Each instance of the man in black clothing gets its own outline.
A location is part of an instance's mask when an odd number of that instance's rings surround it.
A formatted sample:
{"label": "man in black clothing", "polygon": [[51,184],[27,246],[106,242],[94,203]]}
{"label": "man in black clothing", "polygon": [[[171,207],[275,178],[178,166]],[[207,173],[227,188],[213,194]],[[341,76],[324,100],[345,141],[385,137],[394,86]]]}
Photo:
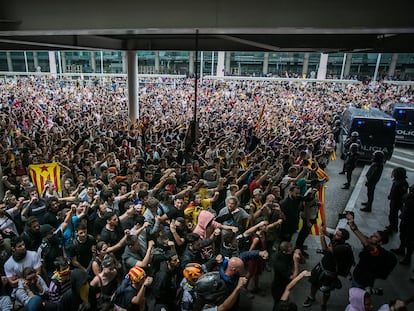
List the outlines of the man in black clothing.
{"label": "man in black clothing", "polygon": [[305,201],[309,201],[313,199],[312,195],[305,197],[301,196],[299,188],[296,186],[291,186],[288,195],[280,204],[281,209],[284,214],[286,218],[283,222],[281,228],[281,241],[291,241],[292,236],[296,232],[298,228],[300,207],[301,206],[301,202]]}
{"label": "man in black clothing", "polygon": [[170,311],[178,310],[176,302],[176,295],[177,289],[182,278],[180,266],[180,261],[177,254],[174,251],[170,250],[165,253],[165,260],[160,263],[159,271],[156,272],[152,286],[152,290],[154,295],[155,301],[155,306],[164,306]]}
{"label": "man in black clothing", "polygon": [[352,173],[356,166],[359,157],[358,154],[358,149],[359,147],[357,143],[352,143],[350,147],[349,148],[349,152],[346,153],[344,163],[344,168],[343,170],[346,174],[347,182],[343,185],[342,189],[349,189],[350,187],[352,177]]}
{"label": "man in black clothing", "polygon": [[360,232],[354,222],[354,218],[352,214],[347,214],[346,217],[350,228],[361,242],[363,246],[362,250],[359,254],[359,261],[353,271],[353,287],[358,287],[364,289],[374,287],[374,283],[376,279],[386,279],[396,265],[397,260],[393,254],[381,247],[388,242],[389,238],[385,231],[380,231],[374,232],[369,238]]}
{"label": "man in black clothing", "polygon": [[374,199],[374,193],[376,185],[380,179],[382,174],[384,163],[384,153],[381,151],[375,151],[373,155],[373,161],[371,165],[366,174],[366,179],[367,195],[368,201],[361,204],[366,206],[360,210],[366,212],[371,212],[372,208],[372,204]]}
{"label": "man in black clothing", "polygon": [[[124,233],[120,224],[118,216],[113,212],[109,212],[105,214],[106,224],[104,228],[102,230],[100,236],[100,240],[106,242],[108,245],[113,246],[117,244],[122,238],[124,235]],[[122,253],[123,252],[122,248],[114,252],[115,257],[119,260],[121,259]]]}
{"label": "man in black clothing", "polygon": [[82,270],[86,271],[87,268],[92,258],[92,246],[96,244],[96,241],[94,237],[88,234],[87,229],[87,225],[81,222],[76,226],[76,238],[73,242],[70,248],[71,260],[73,266]]}
{"label": "man in black clothing", "polygon": [[299,263],[301,256],[301,251],[298,249],[294,250],[293,245],[289,242],[283,241],[279,247],[279,251],[273,260],[273,266],[274,276],[271,287],[273,297],[274,301],[273,311],[276,311],[281,297],[285,289],[287,284],[298,275],[299,271]]}
{"label": "man in black clothing", "polygon": [[60,225],[58,213],[59,211],[59,201],[56,197],[52,197],[46,200],[46,205],[47,211],[44,218],[45,218],[45,223],[50,225],[55,228],[56,228]]}
{"label": "man in black clothing", "polygon": [[[354,264],[354,258],[352,249],[350,245],[346,243],[350,236],[348,230],[341,228],[334,233],[329,233],[324,226],[320,226],[320,230],[321,248],[322,246],[323,256],[321,260],[312,270],[310,279],[311,287],[310,293],[303,304],[304,307],[310,307],[315,300],[315,297],[318,290],[322,291],[323,297],[321,307],[322,310],[326,310],[326,305],[330,296],[330,292],[335,289],[339,289],[341,285],[338,275],[346,277],[349,273],[350,269]],[[326,243],[325,236],[327,236],[330,240],[329,244]]]}
{"label": "man in black clothing", "polygon": [[36,216],[33,216],[29,217],[26,223],[26,227],[21,236],[23,239],[25,243],[27,251],[28,250],[29,250],[37,252],[38,249],[42,242],[42,237],[40,231],[40,226],[39,221]]}

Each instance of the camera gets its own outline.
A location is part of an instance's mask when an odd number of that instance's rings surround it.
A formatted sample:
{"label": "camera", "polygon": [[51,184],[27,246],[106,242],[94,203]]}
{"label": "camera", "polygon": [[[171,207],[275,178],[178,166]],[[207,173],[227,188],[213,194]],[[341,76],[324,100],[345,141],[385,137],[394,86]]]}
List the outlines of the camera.
{"label": "camera", "polygon": [[338,216],[338,220],[346,218],[346,217],[348,214],[353,216],[351,217],[354,217],[354,212],[350,211],[346,211],[342,213],[339,213]]}
{"label": "camera", "polygon": [[367,292],[372,295],[382,296],[383,294],[383,290],[382,288],[372,287],[367,287],[365,288],[366,292]]}

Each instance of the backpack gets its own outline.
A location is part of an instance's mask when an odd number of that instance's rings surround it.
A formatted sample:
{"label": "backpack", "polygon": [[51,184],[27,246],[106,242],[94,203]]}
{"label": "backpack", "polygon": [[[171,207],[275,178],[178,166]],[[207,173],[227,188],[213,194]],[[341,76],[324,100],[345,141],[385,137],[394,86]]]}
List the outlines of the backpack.
{"label": "backpack", "polygon": [[348,243],[343,243],[345,244],[340,244],[335,246],[334,249],[334,253],[336,264],[337,270],[337,274],[341,276],[345,277],[349,275],[352,267],[355,263],[355,260],[352,248]]}
{"label": "backpack", "polygon": [[393,270],[397,263],[397,259],[395,255],[389,251],[388,251],[381,247],[377,247],[379,248],[379,252],[378,256],[381,256],[381,261],[382,261],[381,265],[381,269],[378,269],[377,274],[377,278],[385,280]]}

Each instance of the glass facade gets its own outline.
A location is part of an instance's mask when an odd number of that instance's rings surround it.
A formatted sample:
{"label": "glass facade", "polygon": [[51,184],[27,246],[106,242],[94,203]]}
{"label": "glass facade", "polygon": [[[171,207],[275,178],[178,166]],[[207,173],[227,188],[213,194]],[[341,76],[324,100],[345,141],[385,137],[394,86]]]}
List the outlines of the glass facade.
{"label": "glass facade", "polygon": [[[321,53],[269,52],[225,52],[225,66],[224,70],[226,75],[245,76],[302,77],[303,73],[307,77],[316,77],[320,61]],[[55,56],[57,73],[108,73],[117,74],[126,72],[126,63],[125,53],[121,51],[56,51],[51,54]],[[138,51],[138,74],[177,74],[190,75],[194,74],[195,66],[190,66],[190,61],[195,61],[194,52],[184,51]],[[333,53],[328,55],[327,78],[340,78],[342,72],[344,78],[356,78],[373,77],[378,57],[377,53],[361,53],[347,54],[348,62],[344,62],[344,53]],[[0,51],[0,71],[27,72],[50,72],[49,52],[45,51],[34,52],[30,51]],[[414,76],[414,54],[388,54],[381,54],[378,73],[378,79],[386,78],[400,80],[412,80]],[[198,71],[202,70],[203,75],[215,75],[217,70],[218,52],[198,52]],[[388,77],[390,68],[395,68],[392,73],[392,77]]]}

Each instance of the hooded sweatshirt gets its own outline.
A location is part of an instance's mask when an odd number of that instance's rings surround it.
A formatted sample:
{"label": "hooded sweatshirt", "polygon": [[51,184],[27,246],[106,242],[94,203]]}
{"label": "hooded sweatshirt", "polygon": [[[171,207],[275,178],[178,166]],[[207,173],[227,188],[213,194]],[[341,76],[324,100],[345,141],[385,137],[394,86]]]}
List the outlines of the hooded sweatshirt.
{"label": "hooded sweatshirt", "polygon": [[358,288],[350,288],[349,291],[349,300],[350,304],[346,307],[345,311],[365,311],[364,301],[364,297],[366,293],[366,291],[362,289]]}
{"label": "hooded sweatshirt", "polygon": [[[198,218],[198,223],[196,227],[193,232],[198,234],[202,240],[203,240],[210,236],[216,228],[221,228],[221,224],[213,220],[215,216],[211,212],[203,210],[200,214]],[[210,222],[212,226],[209,227]]]}

